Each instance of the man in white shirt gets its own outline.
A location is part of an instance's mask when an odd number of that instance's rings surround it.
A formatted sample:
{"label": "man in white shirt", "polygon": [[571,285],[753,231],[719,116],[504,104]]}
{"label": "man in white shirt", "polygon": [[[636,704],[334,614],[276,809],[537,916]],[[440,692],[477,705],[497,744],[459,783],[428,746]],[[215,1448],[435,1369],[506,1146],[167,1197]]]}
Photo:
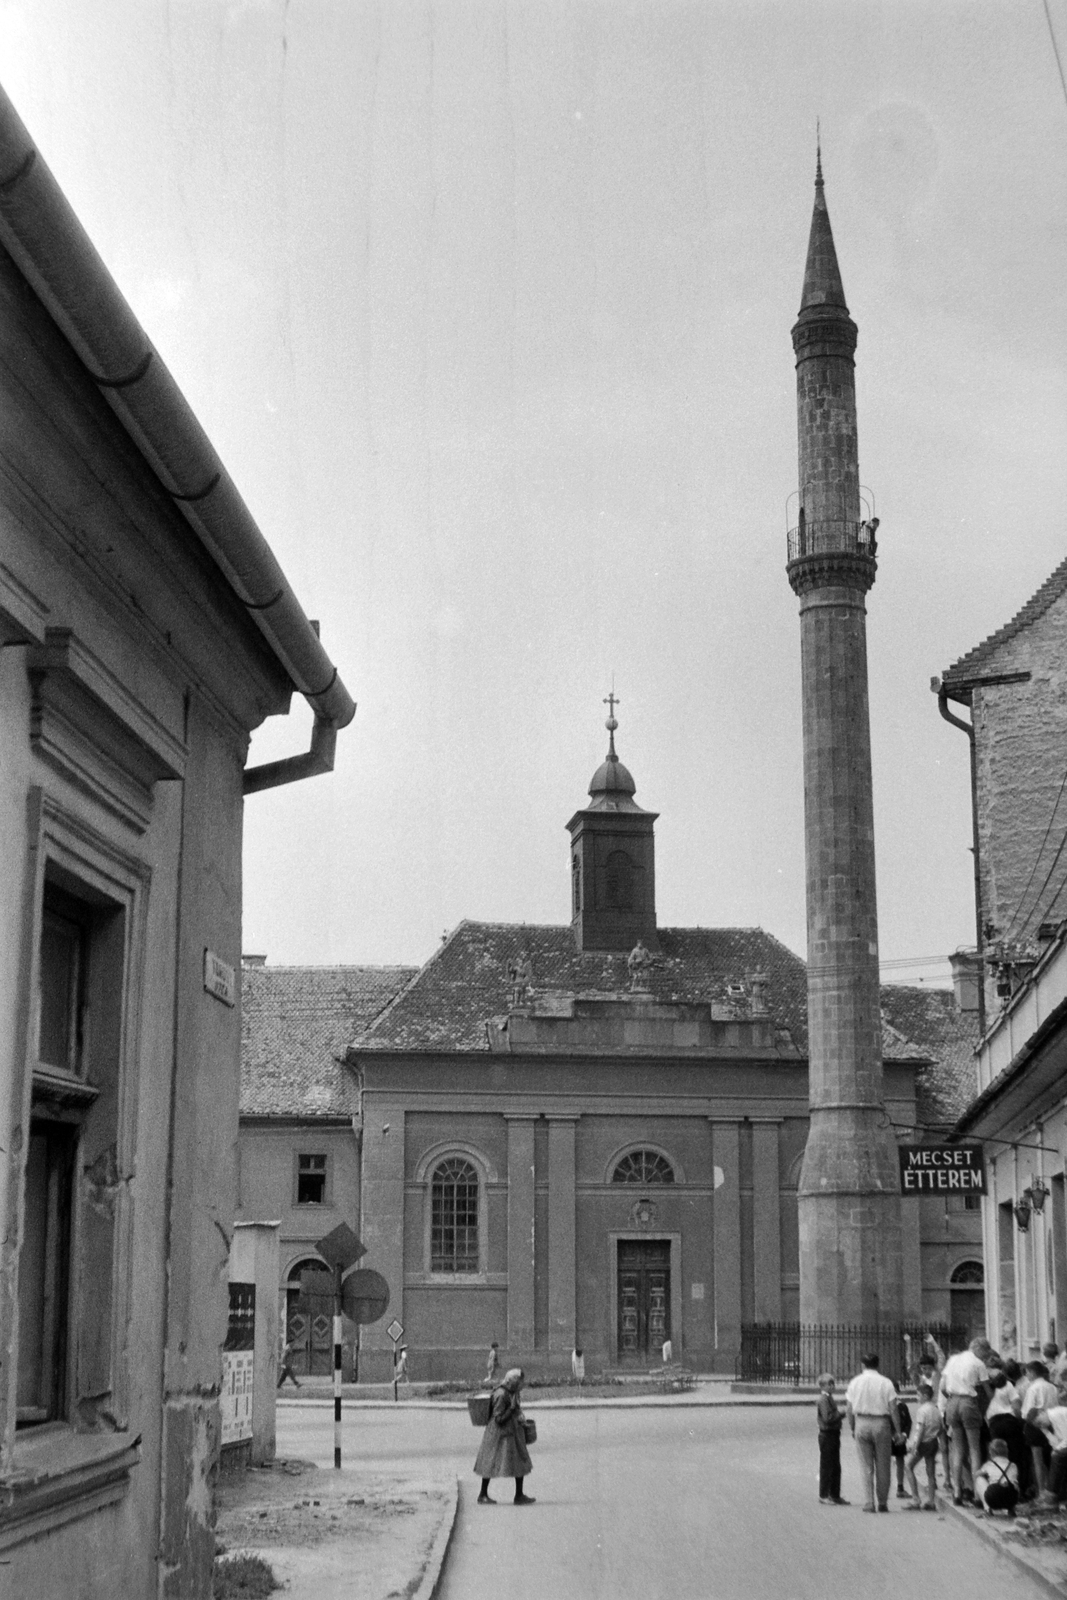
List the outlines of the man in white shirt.
{"label": "man in white shirt", "polygon": [[895,1385],[879,1371],[879,1354],[872,1353],[863,1357],[863,1370],[849,1382],[846,1392],[846,1417],[857,1446],[865,1495],[863,1510],[869,1512],[879,1511],[887,1513],[892,1463],[892,1444],[903,1439]]}
{"label": "man in white shirt", "polygon": [[945,1400],[945,1413],[950,1441],[950,1460],[954,1505],[961,1505],[963,1501],[965,1455],[969,1458],[972,1485],[982,1465],[981,1440],[982,1413],[978,1398],[980,1385],[989,1381],[989,1372],[980,1356],[990,1348],[985,1340],[975,1338],[970,1347],[950,1356],[942,1373],[941,1393]]}

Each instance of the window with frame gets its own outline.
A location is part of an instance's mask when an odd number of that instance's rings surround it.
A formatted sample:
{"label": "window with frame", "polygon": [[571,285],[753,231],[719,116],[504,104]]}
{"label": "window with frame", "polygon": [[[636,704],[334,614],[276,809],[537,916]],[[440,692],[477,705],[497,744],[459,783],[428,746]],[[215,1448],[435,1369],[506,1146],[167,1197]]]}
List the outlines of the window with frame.
{"label": "window with frame", "polygon": [[606,860],[605,888],[606,905],[609,909],[632,910],[634,905],[634,877],[633,864],[629,855],[623,850],[616,850],[609,853]]}
{"label": "window with frame", "polygon": [[295,1194],[295,1203],[300,1206],[325,1206],[328,1201],[328,1180],[329,1166],[327,1153],[298,1153],[297,1160]]}
{"label": "window with frame", "polygon": [[652,1150],[640,1149],[629,1153],[618,1162],[612,1176],[612,1184],[630,1183],[643,1185],[654,1184],[673,1184],[675,1180],[673,1168],[664,1156]]}
{"label": "window with frame", "polygon": [[437,1273],[476,1273],[479,1268],[479,1184],[477,1172],[469,1160],[455,1155],[438,1164],[431,1179],[431,1271]]}
{"label": "window with frame", "polygon": [[[30,1124],[24,1173],[23,1236],[19,1254],[16,1425],[22,1429],[71,1417],[73,1393],[103,1395],[111,1388],[111,1273],[98,1270],[112,1256],[115,1222],[117,1100],[125,953],[124,908],[50,868],[44,883],[39,935],[37,1009]],[[79,1288],[79,1261],[93,1278],[93,1313],[81,1316],[75,1337],[73,1307]],[[82,1190],[103,1204],[78,1206]]]}

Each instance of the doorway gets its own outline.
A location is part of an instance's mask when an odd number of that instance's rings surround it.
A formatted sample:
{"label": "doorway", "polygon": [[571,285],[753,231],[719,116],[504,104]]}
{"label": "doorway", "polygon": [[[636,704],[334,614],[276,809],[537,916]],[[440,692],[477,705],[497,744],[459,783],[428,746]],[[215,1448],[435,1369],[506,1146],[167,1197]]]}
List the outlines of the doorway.
{"label": "doorway", "polygon": [[671,1336],[671,1305],[670,1240],[642,1240],[618,1241],[617,1277],[618,1358],[620,1365],[647,1366],[651,1361],[660,1359],[663,1345]]}
{"label": "doorway", "polygon": [[288,1278],[286,1294],[286,1342],[291,1346],[293,1371],[300,1376],[327,1375],[333,1370],[332,1316],[334,1307],[332,1275],[319,1259],[305,1259],[292,1268]]}

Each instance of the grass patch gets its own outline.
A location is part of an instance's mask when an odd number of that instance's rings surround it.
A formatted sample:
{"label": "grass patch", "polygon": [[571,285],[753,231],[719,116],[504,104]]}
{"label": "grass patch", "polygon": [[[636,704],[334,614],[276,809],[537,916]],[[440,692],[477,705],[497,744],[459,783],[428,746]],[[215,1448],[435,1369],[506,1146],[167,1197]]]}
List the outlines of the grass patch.
{"label": "grass patch", "polygon": [[214,1600],[264,1600],[281,1587],[272,1569],[266,1561],[253,1553],[219,1557],[215,1559],[212,1591]]}

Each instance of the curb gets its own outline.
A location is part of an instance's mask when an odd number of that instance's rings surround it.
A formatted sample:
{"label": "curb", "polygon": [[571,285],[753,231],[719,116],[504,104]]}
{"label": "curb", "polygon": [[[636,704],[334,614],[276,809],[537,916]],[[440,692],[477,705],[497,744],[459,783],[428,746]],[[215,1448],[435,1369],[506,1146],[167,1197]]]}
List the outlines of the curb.
{"label": "curb", "polygon": [[[693,1409],[714,1410],[743,1407],[765,1409],[782,1407],[793,1408],[811,1405],[811,1397],[792,1398],[787,1396],[765,1398],[732,1396],[724,1399],[647,1398],[628,1400],[622,1399],[551,1401],[524,1400],[524,1410],[556,1410],[589,1411],[596,1410]],[[345,1399],[341,1400],[343,1411],[382,1410],[394,1413],[435,1410],[466,1413],[466,1402],[409,1400],[397,1405],[391,1401]],[[312,1397],[302,1400],[288,1398],[278,1402],[280,1407],[307,1408],[332,1404],[330,1396]]]}
{"label": "curb", "polygon": [[984,1542],[1005,1556],[1055,1600],[1064,1600],[1065,1588],[1052,1579],[1031,1560],[1024,1551],[1003,1539],[984,1520],[953,1504],[951,1497],[939,1491],[937,1496],[940,1510],[962,1523]]}
{"label": "curb", "polygon": [[458,1477],[452,1487],[451,1504],[442,1517],[435,1536],[417,1588],[411,1596],[411,1600],[432,1600],[436,1594],[458,1515],[460,1486]]}

